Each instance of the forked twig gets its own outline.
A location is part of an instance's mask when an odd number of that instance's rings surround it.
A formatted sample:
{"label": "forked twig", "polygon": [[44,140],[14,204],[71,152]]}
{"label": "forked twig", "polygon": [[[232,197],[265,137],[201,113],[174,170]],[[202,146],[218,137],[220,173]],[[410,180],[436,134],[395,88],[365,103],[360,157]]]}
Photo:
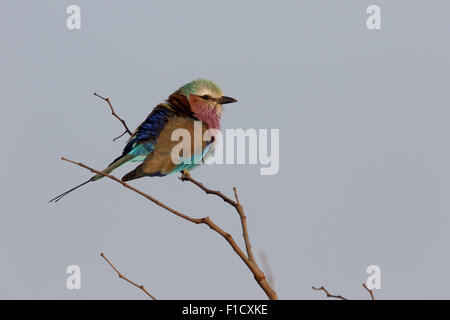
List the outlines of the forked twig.
{"label": "forked twig", "polygon": [[139,285],[134,282],[130,280],[119,272],[119,271],[106,257],[103,253],[100,253],[101,257],[112,267],[119,277],[120,278],[128,282],[134,286],[140,289],[148,295],[151,299],[156,300],[158,300],[146,290],[143,285]]}
{"label": "forked twig", "polygon": [[366,284],[364,283],[361,285],[368,291],[370,295],[372,300],[375,300],[374,293],[373,295],[373,290],[368,288]]}
{"label": "forked twig", "polygon": [[246,248],[248,259],[256,265],[256,260],[254,256],[249,237],[246,218],[243,207],[240,202],[237,192],[236,187],[233,187],[233,189],[236,201],[235,201],[224,195],[221,191],[212,190],[206,187],[201,183],[192,178],[191,174],[187,170],[183,170],[180,180],[184,181],[188,181],[192,183],[198,187],[202,190],[207,194],[213,194],[219,197],[229,204],[235,208],[240,217],[243,232],[243,236]]}
{"label": "forked twig", "polygon": [[327,297],[330,298],[335,298],[343,300],[347,300],[347,299],[340,295],[334,295],[329,293],[327,289],[323,286],[322,286],[319,288],[317,288],[313,286],[312,289],[318,291],[323,291],[325,292]]}
{"label": "forked twig", "polygon": [[113,116],[117,118],[123,125],[125,129],[125,130],[122,134],[112,140],[114,141],[118,139],[127,133],[131,136],[132,134],[126,123],[115,111],[110,101],[110,98],[104,97],[94,92],[94,96],[96,96],[107,102],[109,106]]}

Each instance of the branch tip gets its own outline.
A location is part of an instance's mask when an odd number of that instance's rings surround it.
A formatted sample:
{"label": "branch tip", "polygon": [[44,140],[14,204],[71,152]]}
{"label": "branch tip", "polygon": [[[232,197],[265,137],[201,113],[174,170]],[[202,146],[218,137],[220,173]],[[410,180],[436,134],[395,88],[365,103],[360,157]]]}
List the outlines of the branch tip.
{"label": "branch tip", "polygon": [[157,299],[147,291],[143,286],[144,285],[139,285],[134,282],[130,280],[126,277],[122,275],[119,271],[106,257],[102,252],[101,254],[102,258],[112,267],[117,274],[120,279],[123,279],[132,285],[140,289],[152,299],[155,300]]}
{"label": "branch tip", "polygon": [[132,133],[128,127],[126,123],[115,111],[110,101],[110,98],[108,97],[104,97],[94,92],[94,96],[96,96],[107,102],[110,108],[112,115],[118,119],[121,122],[125,129],[125,132],[123,133],[119,136],[113,139],[113,141],[114,141],[121,137],[126,133],[128,133],[131,137],[132,135]]}
{"label": "branch tip", "polygon": [[330,294],[327,289],[323,286],[319,287],[321,288],[317,288],[313,286],[312,285],[312,289],[318,291],[324,291],[326,295],[326,297],[331,298],[335,298],[343,300],[347,300],[347,299],[340,295],[338,295]]}

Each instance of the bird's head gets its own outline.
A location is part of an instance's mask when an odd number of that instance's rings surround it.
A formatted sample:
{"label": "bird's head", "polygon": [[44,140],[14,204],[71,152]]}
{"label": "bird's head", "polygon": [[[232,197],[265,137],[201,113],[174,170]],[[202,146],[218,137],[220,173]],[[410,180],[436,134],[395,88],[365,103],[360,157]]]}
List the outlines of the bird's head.
{"label": "bird's head", "polygon": [[237,100],[223,95],[221,88],[210,80],[201,79],[197,79],[181,87],[180,90],[187,99],[191,110],[200,120],[206,122],[209,127],[220,128],[220,120],[223,109],[222,105],[230,103],[237,102]]}

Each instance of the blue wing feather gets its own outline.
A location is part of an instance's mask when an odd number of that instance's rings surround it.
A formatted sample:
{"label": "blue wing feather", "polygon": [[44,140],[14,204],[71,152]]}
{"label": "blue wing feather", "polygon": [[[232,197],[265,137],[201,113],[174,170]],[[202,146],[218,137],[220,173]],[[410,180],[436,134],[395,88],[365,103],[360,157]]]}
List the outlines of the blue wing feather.
{"label": "blue wing feather", "polygon": [[137,157],[132,161],[143,161],[153,150],[157,139],[161,131],[171,115],[171,111],[161,107],[154,110],[138,128],[128,142],[123,151],[123,155],[128,154],[132,154]]}

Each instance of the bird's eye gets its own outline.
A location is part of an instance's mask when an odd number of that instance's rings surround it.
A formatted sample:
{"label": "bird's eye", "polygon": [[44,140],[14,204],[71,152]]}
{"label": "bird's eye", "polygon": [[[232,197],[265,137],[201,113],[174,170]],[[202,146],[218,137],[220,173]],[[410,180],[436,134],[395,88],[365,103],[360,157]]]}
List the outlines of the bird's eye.
{"label": "bird's eye", "polygon": [[209,95],[205,95],[201,96],[202,99],[207,100],[211,98]]}

